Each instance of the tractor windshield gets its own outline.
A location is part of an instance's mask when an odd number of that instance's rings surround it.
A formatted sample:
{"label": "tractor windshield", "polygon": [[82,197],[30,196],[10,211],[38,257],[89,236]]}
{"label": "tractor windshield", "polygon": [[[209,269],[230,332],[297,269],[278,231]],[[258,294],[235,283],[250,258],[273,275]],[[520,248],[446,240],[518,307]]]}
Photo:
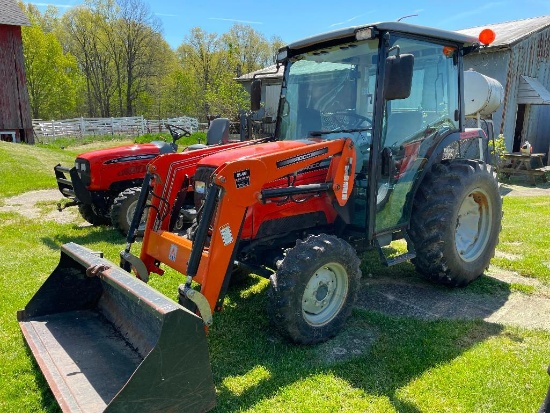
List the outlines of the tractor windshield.
{"label": "tractor windshield", "polygon": [[298,55],[290,60],[287,78],[282,93],[283,97],[280,128],[278,138],[282,140],[292,140],[313,137],[321,137],[325,139],[334,139],[346,136],[351,136],[360,150],[367,151],[370,144],[377,64],[378,40],[368,40],[321,49]]}

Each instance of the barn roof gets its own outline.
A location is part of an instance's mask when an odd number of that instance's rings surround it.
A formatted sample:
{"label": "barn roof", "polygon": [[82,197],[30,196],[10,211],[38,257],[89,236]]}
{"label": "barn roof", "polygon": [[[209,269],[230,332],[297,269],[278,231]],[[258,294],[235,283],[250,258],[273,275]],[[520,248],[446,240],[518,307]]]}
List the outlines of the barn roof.
{"label": "barn roof", "polygon": [[270,78],[282,78],[283,74],[284,67],[280,66],[278,72],[275,64],[243,75],[235,79],[236,81],[241,82],[246,82],[250,81],[254,79],[254,77],[263,79]]}
{"label": "barn roof", "polygon": [[0,25],[30,26],[30,22],[21,9],[15,0],[0,0]]}
{"label": "barn roof", "polygon": [[496,36],[495,41],[487,48],[507,48],[513,45],[527,37],[535,33],[550,27],[550,15],[548,15],[526,19],[506,22],[495,24],[489,24],[481,26],[460,30],[457,32],[470,35],[478,36],[481,31],[486,28],[490,28],[495,32]]}

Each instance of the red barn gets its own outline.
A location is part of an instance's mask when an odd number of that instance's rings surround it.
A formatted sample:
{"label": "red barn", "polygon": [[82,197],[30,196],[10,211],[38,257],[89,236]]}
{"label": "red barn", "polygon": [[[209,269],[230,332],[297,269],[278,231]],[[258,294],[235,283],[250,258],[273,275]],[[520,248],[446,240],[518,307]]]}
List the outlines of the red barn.
{"label": "red barn", "polygon": [[34,143],[30,105],[26,82],[21,29],[23,25],[30,26],[29,21],[15,0],[0,0],[0,139],[4,141]]}

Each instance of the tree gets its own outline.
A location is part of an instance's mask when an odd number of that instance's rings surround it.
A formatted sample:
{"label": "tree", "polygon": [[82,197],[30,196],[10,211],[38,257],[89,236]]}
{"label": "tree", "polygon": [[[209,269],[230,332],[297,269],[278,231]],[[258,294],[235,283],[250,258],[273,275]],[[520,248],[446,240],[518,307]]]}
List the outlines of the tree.
{"label": "tree", "polygon": [[246,73],[254,71],[272,63],[273,56],[269,42],[267,42],[264,36],[250,26],[241,24],[234,24],[227,33],[224,34],[221,39],[225,46],[225,48],[232,57],[234,57],[240,70]]}
{"label": "tree", "polygon": [[76,60],[70,53],[63,53],[61,45],[53,32],[45,33],[36,20],[31,18],[32,25],[28,27],[22,27],[22,34],[24,49],[26,76],[32,113],[33,118],[56,118],[74,115],[76,107],[76,97],[79,80],[79,75]]}
{"label": "tree", "polygon": [[279,49],[285,46],[285,42],[278,36],[272,36],[271,40],[270,41],[270,46],[271,54],[273,61],[271,62],[275,63],[275,59]]}
{"label": "tree", "polygon": [[85,76],[89,115],[107,117],[111,117],[111,103],[116,87],[116,79],[113,58],[105,46],[107,42],[102,26],[105,24],[105,20],[100,12],[92,10],[85,6],[78,6],[65,13],[63,20],[68,47],[77,59],[79,65]]}
{"label": "tree", "polygon": [[163,67],[160,63],[165,60],[164,55],[168,49],[165,41],[160,34],[160,22],[152,13],[148,5],[140,0],[118,0],[119,10],[117,20],[109,27],[112,41],[110,45],[120,47],[124,72],[124,89],[126,107],[125,111],[126,116],[134,116],[135,103],[141,93],[146,92],[149,80],[162,75]]}
{"label": "tree", "polygon": [[210,105],[206,96],[225,69],[223,66],[223,52],[222,45],[216,33],[207,33],[198,27],[194,27],[177,51],[179,57],[183,68],[190,70],[193,76],[198,88],[203,93],[196,96],[197,102],[201,108],[200,113],[205,120],[210,113]]}

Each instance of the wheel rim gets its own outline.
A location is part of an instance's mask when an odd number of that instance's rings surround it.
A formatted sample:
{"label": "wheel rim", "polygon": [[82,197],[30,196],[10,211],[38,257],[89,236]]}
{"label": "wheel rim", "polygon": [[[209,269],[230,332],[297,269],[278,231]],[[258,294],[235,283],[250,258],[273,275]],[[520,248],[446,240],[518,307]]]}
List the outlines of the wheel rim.
{"label": "wheel rim", "polygon": [[377,205],[381,204],[385,199],[387,196],[390,189],[390,184],[387,182],[385,182],[380,185],[379,184],[377,195]]}
{"label": "wheel rim", "polygon": [[135,201],[131,203],[127,209],[126,214],[126,219],[128,224],[128,228],[131,225],[135,211],[137,203],[137,200],[135,200]]}
{"label": "wheel rim", "polygon": [[470,193],[464,199],[459,209],[457,219],[455,237],[456,248],[460,257],[467,262],[475,261],[484,251],[490,237],[490,232],[492,221],[492,203],[491,199],[484,190],[477,188]]}
{"label": "wheel rim", "polygon": [[329,263],[316,270],[308,282],[304,291],[302,298],[302,313],[304,318],[310,325],[317,326],[321,326],[331,321],[340,311],[345,302],[348,290],[348,281],[347,272],[341,264],[335,263]]}
{"label": "wheel rim", "polygon": [[[126,218],[128,226],[128,228],[130,227],[134,216],[138,200],[136,200],[130,204],[126,212]],[[145,223],[147,218],[147,214],[145,212],[141,218],[139,225],[137,229],[142,231],[145,227]]]}

